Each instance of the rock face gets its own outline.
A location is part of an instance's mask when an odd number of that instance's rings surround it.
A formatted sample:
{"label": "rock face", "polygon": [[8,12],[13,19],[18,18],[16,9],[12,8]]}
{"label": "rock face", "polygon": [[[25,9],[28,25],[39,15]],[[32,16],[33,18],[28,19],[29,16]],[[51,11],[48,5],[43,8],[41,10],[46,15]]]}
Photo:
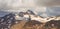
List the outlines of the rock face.
{"label": "rock face", "polygon": [[19,16],[23,17],[25,14],[29,15],[27,14],[35,15],[35,13],[33,11],[29,10],[25,11],[27,12],[21,12],[20,11]]}
{"label": "rock face", "polygon": [[33,11],[29,10],[27,10],[27,13],[35,15],[35,13]]}
{"label": "rock face", "polygon": [[15,15],[11,13],[5,16],[0,18],[0,29],[9,29],[14,22],[15,22],[15,18],[14,17]]}
{"label": "rock face", "polygon": [[46,29],[47,28],[59,28],[60,24],[60,20],[52,20],[48,22],[45,24]]}

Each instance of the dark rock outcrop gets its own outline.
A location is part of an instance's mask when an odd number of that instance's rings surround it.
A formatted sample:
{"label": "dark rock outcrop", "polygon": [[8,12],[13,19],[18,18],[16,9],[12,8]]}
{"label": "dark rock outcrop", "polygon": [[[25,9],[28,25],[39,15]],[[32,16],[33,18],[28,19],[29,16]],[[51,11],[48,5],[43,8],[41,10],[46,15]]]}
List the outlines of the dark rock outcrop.
{"label": "dark rock outcrop", "polygon": [[15,15],[11,13],[6,15],[5,16],[0,18],[0,29],[9,29],[14,22],[15,22],[15,18],[14,17]]}

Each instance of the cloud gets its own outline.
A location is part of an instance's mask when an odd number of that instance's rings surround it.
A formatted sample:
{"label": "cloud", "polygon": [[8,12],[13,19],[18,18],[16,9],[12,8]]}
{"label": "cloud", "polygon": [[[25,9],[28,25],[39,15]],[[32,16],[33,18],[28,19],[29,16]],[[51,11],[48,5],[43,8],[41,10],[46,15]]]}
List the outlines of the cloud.
{"label": "cloud", "polygon": [[36,0],[37,5],[42,6],[50,6],[48,7],[55,6],[60,6],[60,0],[38,0],[37,2]]}
{"label": "cloud", "polygon": [[[25,1],[23,1],[23,4],[21,0],[0,0],[0,11],[1,13],[0,14],[3,14],[4,13],[4,14],[7,14],[7,11],[9,13],[9,12],[20,12],[20,11],[27,11],[27,10],[31,10],[36,13],[37,15],[42,15],[43,14],[43,12],[45,12],[44,8],[43,7],[36,7],[36,6],[34,6],[35,4],[32,3],[35,3],[33,0],[25,0]],[[43,10],[44,10],[44,11]],[[5,13],[6,12],[6,13]]]}
{"label": "cloud", "polygon": [[35,12],[37,8],[39,11],[37,11],[37,12],[42,11],[40,6],[40,9],[35,6],[35,1],[33,0],[23,0],[25,1],[21,0],[0,0],[0,10],[4,11],[9,10],[11,11],[12,9],[13,13],[16,9],[17,12],[17,10],[21,11],[19,10],[24,11],[29,9],[33,9],[31,10],[35,9]]}

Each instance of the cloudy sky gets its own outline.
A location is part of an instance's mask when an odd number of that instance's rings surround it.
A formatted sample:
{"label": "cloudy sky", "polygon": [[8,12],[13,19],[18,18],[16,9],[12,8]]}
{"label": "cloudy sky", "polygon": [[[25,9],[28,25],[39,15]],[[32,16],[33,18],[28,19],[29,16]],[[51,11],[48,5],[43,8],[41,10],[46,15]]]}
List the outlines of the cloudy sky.
{"label": "cloudy sky", "polygon": [[[23,11],[32,10],[32,11],[37,13],[37,14],[45,17],[46,16],[53,16],[60,15],[59,12],[60,14],[60,7],[56,7],[54,6],[59,6],[60,5],[59,1],[60,3],[60,0],[47,0],[49,1],[45,0],[0,0],[0,16],[4,16],[4,15],[9,13],[10,12],[18,12]],[[52,6],[53,6],[53,7],[52,8]]]}
{"label": "cloudy sky", "polygon": [[60,0],[38,0],[37,3],[38,5],[43,6],[51,6],[49,7],[54,6],[60,6]]}

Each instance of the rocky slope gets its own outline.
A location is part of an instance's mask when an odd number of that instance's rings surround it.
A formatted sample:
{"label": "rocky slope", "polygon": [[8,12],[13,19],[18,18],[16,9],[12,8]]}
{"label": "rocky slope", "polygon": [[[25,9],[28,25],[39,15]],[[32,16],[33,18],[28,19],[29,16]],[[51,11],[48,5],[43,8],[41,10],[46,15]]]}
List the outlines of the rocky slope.
{"label": "rocky slope", "polygon": [[19,14],[15,14],[11,13],[4,16],[5,17],[0,17],[0,29],[60,29],[60,16],[56,16],[44,18],[40,16],[34,14],[32,11],[28,10],[27,12],[20,12]]}

